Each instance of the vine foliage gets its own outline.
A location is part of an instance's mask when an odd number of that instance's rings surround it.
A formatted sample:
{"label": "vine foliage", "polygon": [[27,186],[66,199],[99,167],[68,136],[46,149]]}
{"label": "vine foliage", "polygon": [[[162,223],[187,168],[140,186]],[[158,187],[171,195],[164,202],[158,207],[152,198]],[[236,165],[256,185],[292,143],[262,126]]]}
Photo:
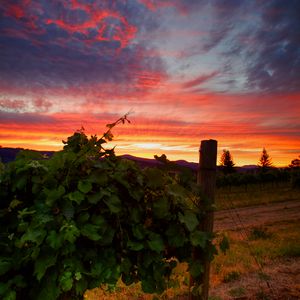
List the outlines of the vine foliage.
{"label": "vine foliage", "polygon": [[111,131],[117,124],[129,122],[126,115],[114,123],[107,125],[107,130],[100,139],[96,136],[87,137],[83,129],[75,133],[65,141],[63,150],[55,153],[50,159],[33,152],[23,150],[14,161],[6,165],[0,176],[0,299],[42,299],[46,300],[63,299],[82,299],[85,291],[104,284],[109,288],[114,287],[120,277],[125,284],[141,281],[143,290],[148,293],[161,293],[166,288],[166,284],[173,268],[181,261],[187,262],[192,276],[197,279],[202,273],[202,265],[200,261],[193,261],[191,253],[194,246],[200,251],[214,253],[215,249],[211,242],[212,236],[197,229],[202,216],[194,204],[198,189],[182,185],[175,176],[171,176],[165,171],[155,168],[140,169],[134,162],[116,157],[113,149],[105,149],[104,144],[113,138]]}

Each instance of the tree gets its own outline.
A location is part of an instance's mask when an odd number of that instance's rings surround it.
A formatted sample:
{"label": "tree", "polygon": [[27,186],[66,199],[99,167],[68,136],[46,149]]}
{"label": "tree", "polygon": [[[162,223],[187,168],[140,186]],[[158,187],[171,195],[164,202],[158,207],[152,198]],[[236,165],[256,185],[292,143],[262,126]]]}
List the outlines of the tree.
{"label": "tree", "polygon": [[224,148],[220,161],[220,165],[222,166],[222,171],[223,169],[224,174],[229,174],[234,172],[234,164],[232,156],[229,150],[225,150]]}
{"label": "tree", "polygon": [[291,164],[288,166],[291,168],[300,168],[300,155],[298,156],[299,158],[297,158],[291,161]]}
{"label": "tree", "polygon": [[265,171],[270,168],[272,167],[272,161],[270,157],[265,148],[263,148],[260,159],[259,160],[258,166],[264,171]]}

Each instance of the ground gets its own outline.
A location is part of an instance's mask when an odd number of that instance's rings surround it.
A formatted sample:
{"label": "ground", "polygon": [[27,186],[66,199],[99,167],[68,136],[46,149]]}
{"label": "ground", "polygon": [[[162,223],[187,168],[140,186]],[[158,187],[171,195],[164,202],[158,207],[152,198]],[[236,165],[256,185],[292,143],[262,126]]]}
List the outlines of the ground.
{"label": "ground", "polygon": [[[212,299],[220,299],[224,300],[235,299],[287,299],[300,299],[300,256],[295,257],[283,256],[279,258],[266,258],[262,264],[262,271],[258,265],[249,272],[240,274],[237,279],[226,283],[222,282],[213,283],[210,292]],[[225,230],[238,235],[242,232],[248,236],[253,228],[268,228],[269,232],[277,231],[277,236],[279,231],[288,233],[290,229],[289,225],[293,224],[294,228],[299,229],[300,221],[300,200],[288,201],[254,206],[250,207],[235,209],[228,211],[215,212],[215,231],[221,231]]]}

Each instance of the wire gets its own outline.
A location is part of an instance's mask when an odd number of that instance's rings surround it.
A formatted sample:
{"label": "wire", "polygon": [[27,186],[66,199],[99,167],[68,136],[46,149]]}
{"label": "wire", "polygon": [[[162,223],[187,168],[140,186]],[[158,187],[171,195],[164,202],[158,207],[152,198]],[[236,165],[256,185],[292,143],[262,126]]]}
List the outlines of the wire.
{"label": "wire", "polygon": [[[259,261],[253,250],[247,240],[249,240],[249,236],[247,232],[247,230],[242,221],[242,219],[237,209],[235,208],[233,203],[228,193],[225,194],[227,201],[225,201],[225,205],[227,209],[231,215],[231,218],[233,222],[236,227],[241,229],[240,234],[242,238],[247,243],[245,243],[248,249],[250,254],[253,258],[261,273],[263,274],[264,272],[263,266]],[[271,284],[268,280],[264,280],[265,283],[266,281],[267,286],[273,295],[275,297],[275,293],[274,289]],[[227,204],[228,202],[230,205],[229,207]]]}

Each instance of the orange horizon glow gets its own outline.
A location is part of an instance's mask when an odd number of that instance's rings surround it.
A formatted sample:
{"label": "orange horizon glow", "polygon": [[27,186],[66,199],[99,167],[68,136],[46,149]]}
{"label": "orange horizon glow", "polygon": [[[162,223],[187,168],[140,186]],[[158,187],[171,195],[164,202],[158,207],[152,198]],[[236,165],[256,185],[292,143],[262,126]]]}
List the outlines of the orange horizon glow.
{"label": "orange horizon glow", "polygon": [[[238,132],[234,133],[235,127],[225,129],[227,133],[223,135],[217,131],[226,126],[223,124],[211,124],[213,128],[209,130],[204,135],[202,125],[189,124],[185,126],[174,125],[174,129],[169,125],[166,130],[165,125],[155,123],[155,129],[151,129],[151,120],[135,120],[133,114],[130,118],[132,124],[120,125],[113,129],[114,140],[105,145],[109,148],[116,146],[115,150],[117,155],[127,154],[139,157],[152,158],[156,155],[166,154],[169,160],[184,160],[192,162],[198,162],[199,158],[199,148],[201,140],[210,139],[216,139],[218,142],[218,161],[224,148],[231,152],[234,161],[237,166],[257,164],[263,148],[265,147],[272,159],[274,166],[281,167],[289,165],[292,160],[298,156],[297,151],[290,151],[290,149],[300,149],[300,141],[289,137],[276,135],[275,137],[266,134],[255,136],[251,135],[251,128],[244,128],[242,133]],[[73,122],[68,123],[68,130],[66,130],[58,124],[52,127],[52,131],[48,126],[31,126],[24,127],[24,125],[6,126],[2,124],[0,135],[1,147],[7,147],[20,148],[44,151],[57,151],[63,148],[62,140],[66,140],[74,132],[82,127],[86,128],[85,132],[88,136],[96,134],[100,137],[106,129],[105,124],[112,122],[114,120],[107,120],[103,123],[96,120],[90,120],[88,123],[80,122],[81,115],[72,115]],[[75,116],[80,120],[74,122]],[[231,137],[236,134],[236,139]]]}

